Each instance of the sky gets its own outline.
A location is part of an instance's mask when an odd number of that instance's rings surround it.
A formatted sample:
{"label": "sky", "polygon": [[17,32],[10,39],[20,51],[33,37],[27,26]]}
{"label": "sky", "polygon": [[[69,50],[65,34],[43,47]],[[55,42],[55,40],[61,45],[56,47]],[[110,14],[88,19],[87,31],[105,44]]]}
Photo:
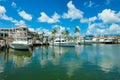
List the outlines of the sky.
{"label": "sky", "polygon": [[61,29],[57,31],[62,31],[69,30],[71,36],[72,35],[73,35],[76,27],[79,28],[80,32],[80,35],[120,35],[120,0],[0,0],[0,28],[12,28],[22,26],[28,26],[30,30],[34,30],[36,32],[40,33],[44,32],[46,35],[50,35],[53,28],[58,28]]}

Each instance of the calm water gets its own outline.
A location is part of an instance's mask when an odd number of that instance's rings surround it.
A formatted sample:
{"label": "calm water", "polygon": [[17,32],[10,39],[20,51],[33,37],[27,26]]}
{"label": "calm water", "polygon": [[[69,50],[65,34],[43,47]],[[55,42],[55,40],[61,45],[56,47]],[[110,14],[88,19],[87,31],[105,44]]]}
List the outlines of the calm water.
{"label": "calm water", "polygon": [[95,45],[89,45],[74,47],[54,47],[50,46],[46,47],[35,47],[33,51],[34,52],[24,51],[18,51],[11,49],[10,48],[8,52],[0,52],[0,80],[120,80],[120,45],[109,45],[101,44],[97,45],[93,44]]}

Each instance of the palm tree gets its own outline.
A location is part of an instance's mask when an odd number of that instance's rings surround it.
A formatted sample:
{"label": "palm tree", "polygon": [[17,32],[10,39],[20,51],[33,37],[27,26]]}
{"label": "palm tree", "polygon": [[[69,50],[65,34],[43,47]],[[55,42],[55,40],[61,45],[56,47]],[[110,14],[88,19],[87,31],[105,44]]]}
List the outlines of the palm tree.
{"label": "palm tree", "polygon": [[65,32],[60,33],[63,34],[61,35],[65,37]]}
{"label": "palm tree", "polygon": [[[80,29],[77,27],[76,26],[74,33],[79,33]],[[80,36],[76,36],[75,39],[76,39]]]}
{"label": "palm tree", "polygon": [[43,45],[44,35],[45,33],[43,31],[40,35],[42,39],[42,43]]}
{"label": "palm tree", "polygon": [[65,33],[67,39],[70,33],[69,30],[66,30]]}
{"label": "palm tree", "polygon": [[54,45],[54,41],[55,35],[57,32],[58,31],[54,28],[52,31],[53,37],[52,35],[53,43]]}

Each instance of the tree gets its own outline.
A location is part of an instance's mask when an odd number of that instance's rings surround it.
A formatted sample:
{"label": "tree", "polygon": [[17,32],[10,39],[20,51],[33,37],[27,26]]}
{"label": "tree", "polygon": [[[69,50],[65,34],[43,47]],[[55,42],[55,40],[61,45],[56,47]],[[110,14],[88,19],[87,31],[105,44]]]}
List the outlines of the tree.
{"label": "tree", "polygon": [[41,38],[43,44],[44,34],[46,33],[42,32],[43,33],[39,34],[40,39]]}
{"label": "tree", "polygon": [[55,35],[57,32],[58,31],[54,28],[52,31],[53,37],[52,35],[53,43],[54,45],[54,41]]}
{"label": "tree", "polygon": [[70,34],[69,30],[67,30],[66,29],[65,34],[68,39],[69,34]]}
{"label": "tree", "polygon": [[[79,27],[76,27],[74,33],[76,34],[80,32],[80,31]],[[75,39],[78,39],[79,35],[76,35]]]}

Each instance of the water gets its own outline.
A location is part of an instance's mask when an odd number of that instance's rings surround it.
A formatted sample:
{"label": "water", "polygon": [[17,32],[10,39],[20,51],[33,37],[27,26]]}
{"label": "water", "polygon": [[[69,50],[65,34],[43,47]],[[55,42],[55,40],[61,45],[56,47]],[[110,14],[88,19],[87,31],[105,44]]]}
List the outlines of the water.
{"label": "water", "polygon": [[35,47],[33,51],[34,52],[24,51],[19,51],[11,49],[8,50],[10,51],[2,52],[1,50],[0,55],[0,80],[120,80],[120,45],[115,45],[96,44],[92,45],[89,45],[73,47],[57,47],[47,46]]}

